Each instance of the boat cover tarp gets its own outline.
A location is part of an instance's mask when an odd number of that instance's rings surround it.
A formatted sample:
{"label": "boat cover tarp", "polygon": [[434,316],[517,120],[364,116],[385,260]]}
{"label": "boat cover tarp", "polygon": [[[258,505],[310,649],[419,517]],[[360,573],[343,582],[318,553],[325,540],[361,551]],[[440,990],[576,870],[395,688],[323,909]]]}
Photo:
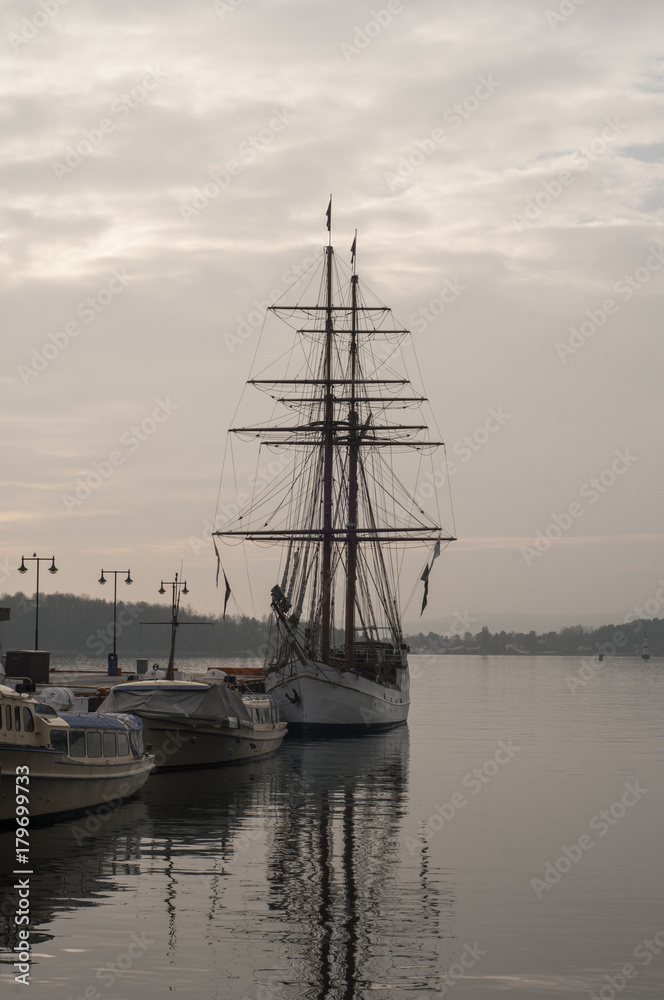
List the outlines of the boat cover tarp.
{"label": "boat cover tarp", "polygon": [[200,722],[210,724],[218,723],[233,717],[251,724],[251,717],[238,694],[225,686],[215,685],[203,688],[153,686],[119,685],[112,688],[97,710],[98,713],[119,712],[132,712],[147,718],[160,719],[172,724],[185,722],[194,723]]}

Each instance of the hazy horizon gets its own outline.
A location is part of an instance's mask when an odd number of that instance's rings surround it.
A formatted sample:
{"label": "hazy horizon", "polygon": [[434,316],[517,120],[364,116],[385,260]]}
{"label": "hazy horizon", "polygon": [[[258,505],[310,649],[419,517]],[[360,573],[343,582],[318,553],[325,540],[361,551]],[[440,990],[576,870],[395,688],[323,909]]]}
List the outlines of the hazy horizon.
{"label": "hazy horizon", "polygon": [[[468,608],[444,618],[438,613],[434,604],[426,618],[406,618],[403,623],[404,634],[412,635],[420,633],[462,634],[469,630],[474,635],[486,626],[493,632],[507,631],[526,632],[532,630],[542,633],[580,625],[589,628],[623,624],[624,616],[617,613],[574,615],[540,613],[526,614],[518,612],[490,613]],[[71,596],[82,599],[100,600],[112,607],[112,595],[89,592],[78,594],[65,594],[56,590],[51,596]],[[3,593],[0,597],[0,607],[12,607],[12,600],[20,594],[30,600],[34,600],[34,592],[17,591],[13,594]],[[171,590],[165,596],[145,601],[152,606],[163,606],[165,621],[169,620]],[[197,608],[195,602],[182,598],[182,608],[192,613],[204,616],[211,613]],[[144,598],[133,599],[131,592],[118,592],[118,605],[140,603]],[[269,614],[266,608],[255,616],[260,620]],[[642,608],[643,618],[652,620],[657,615],[650,615]],[[40,590],[40,606],[43,611],[44,592]],[[11,635],[11,618],[4,629]]]}

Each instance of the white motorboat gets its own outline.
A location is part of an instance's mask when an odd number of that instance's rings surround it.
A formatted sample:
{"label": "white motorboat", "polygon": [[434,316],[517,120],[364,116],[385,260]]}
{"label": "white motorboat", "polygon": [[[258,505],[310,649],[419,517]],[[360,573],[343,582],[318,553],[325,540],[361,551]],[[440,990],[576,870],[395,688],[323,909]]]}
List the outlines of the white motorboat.
{"label": "white motorboat", "polygon": [[93,713],[57,712],[50,706],[42,703],[31,693],[18,691],[0,684],[0,751],[1,779],[0,822],[5,823],[16,818],[18,789],[28,802],[21,801],[30,819],[53,815],[77,812],[106,803],[130,797],[145,784],[153,768],[154,758],[144,750],[142,739],[142,722],[129,714],[100,716]]}
{"label": "white motorboat", "polygon": [[133,713],[143,720],[145,740],[153,749],[157,769],[161,771],[183,768],[213,767],[267,755],[281,747],[288,726],[280,718],[277,700],[264,695],[240,695],[223,684],[168,680],[148,680],[115,685],[98,708],[97,713]]}

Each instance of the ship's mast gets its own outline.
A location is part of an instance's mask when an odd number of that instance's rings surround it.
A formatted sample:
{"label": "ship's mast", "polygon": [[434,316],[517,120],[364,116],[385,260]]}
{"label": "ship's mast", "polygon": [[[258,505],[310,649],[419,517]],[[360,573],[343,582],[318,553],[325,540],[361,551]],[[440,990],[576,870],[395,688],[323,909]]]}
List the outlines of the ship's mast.
{"label": "ship's mast", "polygon": [[348,509],[346,612],[345,635],[345,659],[350,665],[354,658],[354,641],[357,563],[358,469],[358,419],[356,407],[357,349],[357,290],[358,276],[354,273],[351,279],[352,308],[351,317],[349,419]]}
{"label": "ship's mast", "polygon": [[333,501],[334,409],[332,375],[333,318],[332,299],[332,274],[333,248],[330,243],[326,248],[326,310],[324,376],[325,382],[324,407],[323,502],[323,542],[321,588],[322,611],[321,624],[321,659],[327,663],[330,653],[331,617],[333,523],[332,522]]}
{"label": "ship's mast", "polygon": [[[365,378],[359,350],[359,335],[376,333],[398,335],[408,332],[399,327],[385,328],[383,318],[391,313],[389,307],[366,302],[360,292],[355,259],[357,233],[351,249],[352,270],[350,303],[345,296],[335,305],[333,291],[334,249],[331,242],[331,200],[327,214],[328,242],[323,251],[322,293],[314,304],[272,305],[269,310],[278,315],[299,313],[314,321],[296,332],[316,335],[318,358],[314,371],[309,362],[298,378],[253,378],[248,383],[270,393],[277,387],[302,387],[303,395],[288,395],[276,401],[297,407],[304,403],[303,419],[291,425],[279,422],[231,428],[231,432],[259,437],[275,445],[295,447],[303,451],[302,465],[274,511],[265,519],[259,499],[216,535],[261,541],[288,542],[289,550],[281,593],[284,601],[297,592],[296,608],[286,627],[285,657],[299,647],[295,640],[306,586],[311,588],[311,613],[305,632],[306,655],[329,664],[334,643],[334,597],[333,568],[338,557],[340,570],[345,570],[344,659],[346,669],[353,669],[356,656],[356,621],[364,631],[379,634],[376,612],[386,620],[397,642],[400,638],[400,627],[386,562],[381,546],[400,543],[452,541],[454,537],[441,534],[441,528],[414,510],[409,518],[400,512],[394,523],[387,523],[389,513],[373,495],[361,449],[369,448],[380,469],[382,448],[433,448],[441,443],[420,437],[427,425],[375,421],[370,405],[365,418],[363,406],[376,402],[383,407],[426,402],[425,397],[401,395],[410,382],[407,378],[382,378],[380,370]],[[349,351],[347,359],[335,361],[335,315],[341,320],[338,328]],[[316,549],[316,565],[312,572],[306,556],[301,566],[297,554],[290,569],[291,551],[308,550],[312,542]],[[335,461],[339,472],[338,489],[334,488]],[[371,543],[361,554],[360,544]],[[274,516],[282,511],[281,524]],[[341,455],[348,455],[345,469]],[[404,504],[395,500],[403,512]]]}

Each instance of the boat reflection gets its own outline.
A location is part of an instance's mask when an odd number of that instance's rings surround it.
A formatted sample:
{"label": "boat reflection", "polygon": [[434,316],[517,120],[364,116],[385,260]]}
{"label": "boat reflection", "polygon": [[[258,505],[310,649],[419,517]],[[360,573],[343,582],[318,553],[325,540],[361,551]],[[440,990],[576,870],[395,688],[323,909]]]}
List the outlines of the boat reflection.
{"label": "boat reflection", "polygon": [[422,844],[411,856],[405,848],[401,832],[407,807],[409,737],[406,727],[385,734],[335,742],[306,743],[292,753],[290,774],[284,777],[287,790],[277,817],[268,858],[269,905],[281,914],[283,943],[290,957],[289,966],[283,971],[279,997],[325,1000],[359,1000],[368,990],[389,989],[391,998],[410,996],[414,990],[438,989],[441,937],[451,937],[452,895],[446,887],[438,888],[429,877],[426,845]]}
{"label": "boat reflection", "polygon": [[[226,779],[227,770],[152,776],[148,784],[135,799],[119,805],[112,803],[69,820],[30,828],[30,924],[32,945],[52,939],[49,926],[59,914],[104,900],[114,893],[126,892],[128,880],[146,877],[175,865],[175,859],[194,852],[202,872],[215,873],[233,855],[237,829],[261,786],[252,764],[235,769],[236,780]],[[16,903],[13,830],[0,831],[0,963],[10,963],[9,953],[17,944]],[[212,913],[217,896],[213,893],[200,903]],[[167,908],[175,893],[172,885],[166,895]]]}
{"label": "boat reflection", "polygon": [[[454,939],[454,895],[444,874],[430,871],[426,843],[409,850],[403,836],[408,799],[409,739],[406,727],[389,732],[339,741],[288,742],[276,757],[219,770],[155,775],[134,801],[123,805],[86,829],[80,819],[34,830],[31,849],[33,871],[32,922],[34,943],[48,941],[60,914],[81,907],[127,902],[157,946],[144,960],[153,990],[167,989],[168,977],[177,972],[179,985],[192,990],[204,980],[219,986],[222,995],[264,1000],[361,1000],[377,989],[389,989],[392,1000],[440,991],[440,970],[449,966]],[[4,886],[0,938],[0,961],[8,962],[8,950],[15,945],[13,875]],[[95,938],[93,969],[116,957],[106,942]],[[11,834],[2,834],[0,848],[4,856],[11,856]],[[192,947],[201,948],[197,965],[192,958]]]}

